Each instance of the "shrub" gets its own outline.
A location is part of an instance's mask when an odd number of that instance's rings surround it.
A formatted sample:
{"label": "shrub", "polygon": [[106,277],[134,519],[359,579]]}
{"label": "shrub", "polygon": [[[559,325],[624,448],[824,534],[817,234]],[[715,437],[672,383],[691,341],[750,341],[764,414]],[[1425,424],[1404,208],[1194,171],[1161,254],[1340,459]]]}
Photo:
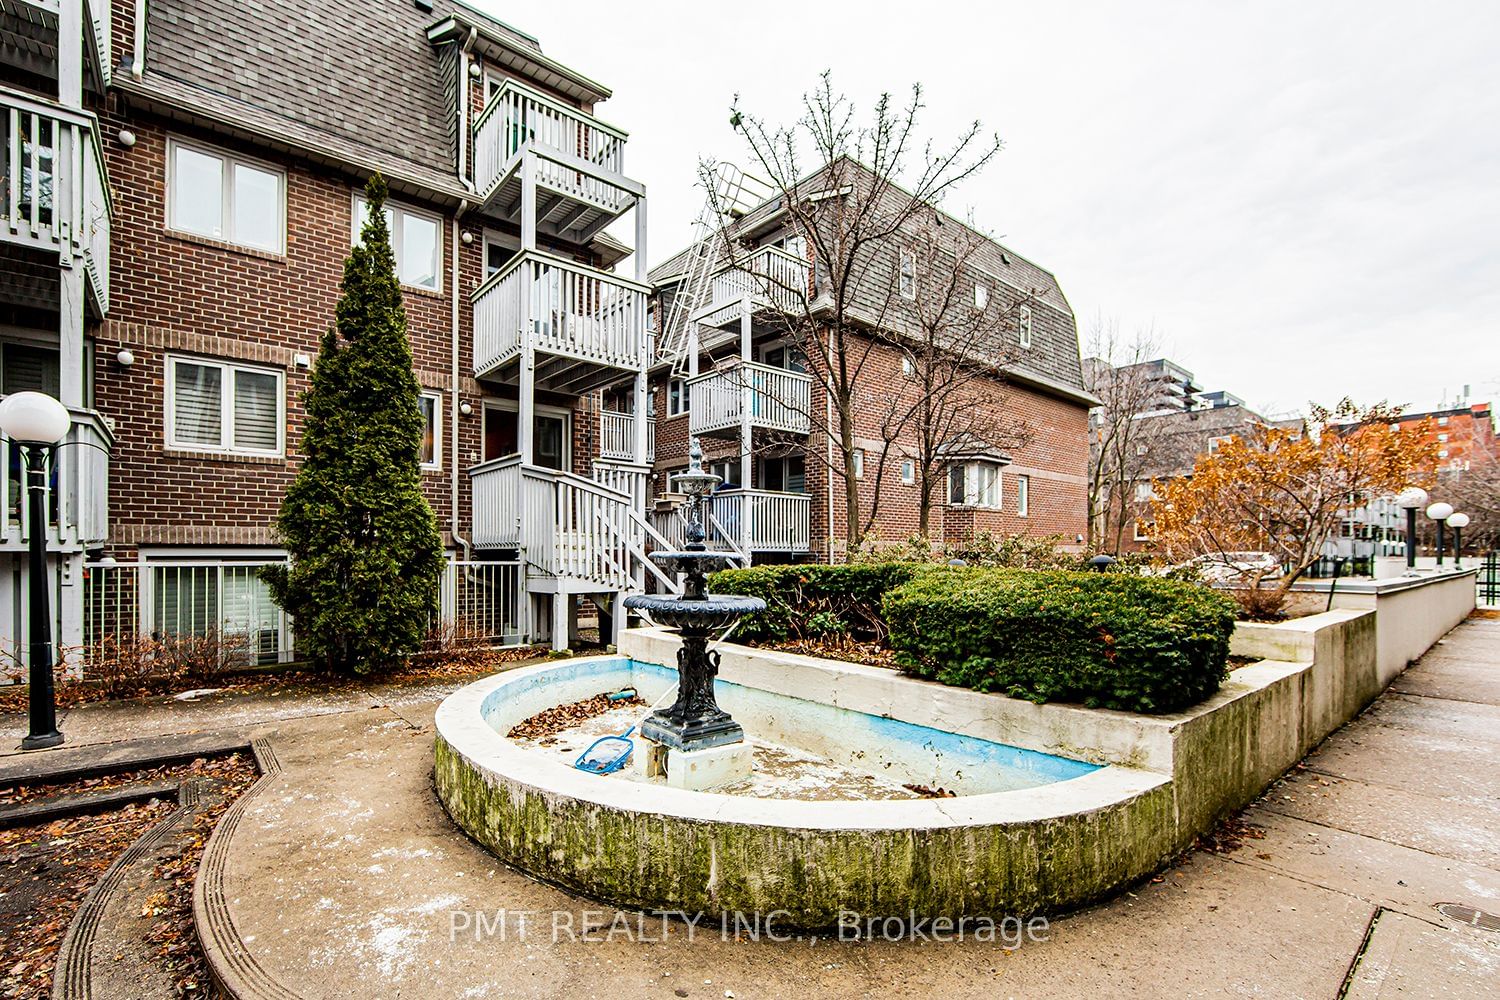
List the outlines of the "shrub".
{"label": "shrub", "polygon": [[884,640],[887,628],[879,610],[884,593],[933,568],[916,563],[887,562],[840,565],[793,564],[761,566],[720,571],[711,575],[708,581],[710,592],[758,597],[767,602],[766,612],[746,618],[736,632],[736,639],[799,639],[838,634],[865,639]]}
{"label": "shrub", "polygon": [[1071,701],[1099,707],[1154,713],[1171,712],[1199,702],[1217,690],[1224,677],[1235,616],[1233,603],[1223,596],[1192,584],[1148,577],[1063,571],[1041,572],[971,568],[930,571],[901,584],[885,596],[882,608],[899,665],[912,674],[982,691],[995,691],[1037,702]]}

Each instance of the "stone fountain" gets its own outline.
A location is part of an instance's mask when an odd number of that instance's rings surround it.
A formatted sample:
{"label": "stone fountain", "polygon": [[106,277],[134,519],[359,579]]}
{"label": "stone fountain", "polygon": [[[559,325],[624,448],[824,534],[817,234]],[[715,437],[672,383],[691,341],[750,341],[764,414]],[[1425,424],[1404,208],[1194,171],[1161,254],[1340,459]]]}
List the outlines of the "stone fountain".
{"label": "stone fountain", "polygon": [[650,557],[665,567],[683,574],[683,593],[677,597],[636,595],[626,598],[624,607],[644,613],[655,623],[673,629],[682,639],[677,655],[678,681],[676,699],[669,707],[655,711],[640,725],[640,745],[632,757],[632,766],[648,778],[663,778],[671,786],[703,791],[748,777],[753,756],[742,726],[717,704],[713,684],[718,671],[718,653],[707,648],[708,641],[725,635],[741,617],[766,610],[762,599],[734,595],[715,596],[706,592],[706,574],[737,562],[736,555],[706,550],[705,501],[723,478],[703,471],[701,446],[696,438],[691,441],[688,471],[672,477],[673,490],[686,496],[687,525],[684,549],[656,552]]}

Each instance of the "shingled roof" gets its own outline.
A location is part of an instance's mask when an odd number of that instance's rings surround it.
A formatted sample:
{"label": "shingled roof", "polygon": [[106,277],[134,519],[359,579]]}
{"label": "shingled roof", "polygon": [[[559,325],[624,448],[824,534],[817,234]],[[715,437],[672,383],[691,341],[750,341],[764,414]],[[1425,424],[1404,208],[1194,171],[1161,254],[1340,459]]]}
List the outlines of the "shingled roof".
{"label": "shingled roof", "polygon": [[453,0],[436,0],[424,11],[410,0],[278,0],[274,3],[226,3],[222,0],[153,0],[149,7],[144,75],[136,80],[125,65],[115,76],[115,85],[134,99],[161,105],[178,116],[251,133],[275,143],[309,150],[335,161],[384,172],[395,181],[455,197],[463,195],[454,167],[442,51],[429,40],[428,29],[446,22],[461,28],[478,27],[493,53],[508,52],[518,61],[548,66],[580,83],[579,95],[600,101],[609,91],[545,59],[536,40]]}

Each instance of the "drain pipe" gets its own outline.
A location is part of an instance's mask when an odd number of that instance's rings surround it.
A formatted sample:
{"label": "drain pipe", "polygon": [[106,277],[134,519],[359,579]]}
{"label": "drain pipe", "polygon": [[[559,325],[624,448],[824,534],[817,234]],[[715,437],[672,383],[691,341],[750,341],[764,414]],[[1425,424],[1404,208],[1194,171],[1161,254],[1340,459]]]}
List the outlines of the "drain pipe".
{"label": "drain pipe", "polygon": [[455,216],[451,240],[452,275],[451,286],[451,389],[449,435],[452,445],[452,457],[450,473],[450,530],[455,543],[460,546],[466,561],[472,557],[472,545],[460,532],[460,395],[461,385],[460,362],[460,292],[461,270],[459,262],[461,221],[471,204],[466,200],[461,200]]}
{"label": "drain pipe", "polygon": [[457,149],[457,168],[460,179],[468,186],[468,166],[470,139],[469,126],[472,93],[469,76],[470,54],[477,40],[477,28],[472,28],[461,46],[456,68],[458,76],[455,92],[457,119],[456,137]]}
{"label": "drain pipe", "polygon": [[145,49],[147,33],[147,0],[135,0],[134,8],[133,41],[133,50],[130,71],[132,77],[137,80],[141,79],[143,75],[145,58]]}

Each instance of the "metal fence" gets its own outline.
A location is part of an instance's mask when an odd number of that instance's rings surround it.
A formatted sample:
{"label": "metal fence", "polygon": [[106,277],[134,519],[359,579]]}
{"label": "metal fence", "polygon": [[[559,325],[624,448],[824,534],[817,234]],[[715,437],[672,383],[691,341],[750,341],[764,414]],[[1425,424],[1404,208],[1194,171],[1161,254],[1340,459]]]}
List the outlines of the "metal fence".
{"label": "metal fence", "polygon": [[440,609],[442,623],[458,639],[490,645],[507,646],[525,644],[529,639],[521,561],[449,560],[446,564],[441,584]]}
{"label": "metal fence", "polygon": [[1500,552],[1492,551],[1481,558],[1476,579],[1476,600],[1479,607],[1500,608]]}

